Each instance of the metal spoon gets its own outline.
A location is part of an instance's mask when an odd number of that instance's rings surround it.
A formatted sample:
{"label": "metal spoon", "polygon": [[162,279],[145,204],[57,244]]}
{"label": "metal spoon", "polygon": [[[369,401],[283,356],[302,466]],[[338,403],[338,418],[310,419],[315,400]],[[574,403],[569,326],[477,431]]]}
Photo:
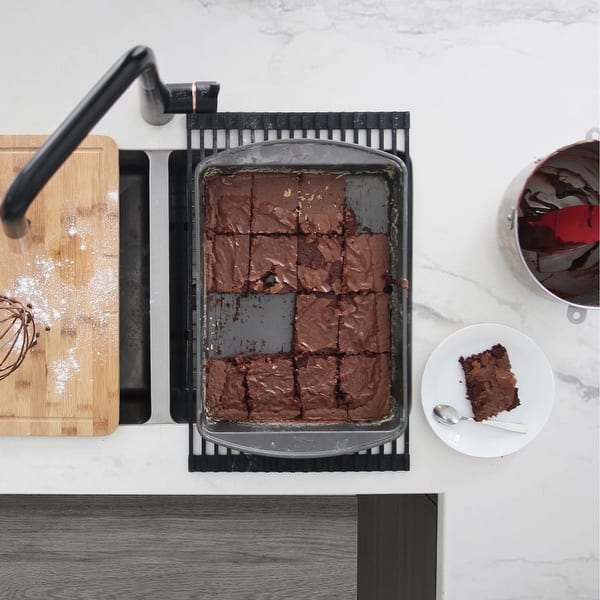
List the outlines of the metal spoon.
{"label": "metal spoon", "polygon": [[472,417],[462,416],[458,412],[453,406],[438,404],[434,406],[433,411],[435,419],[442,424],[451,425],[456,424],[462,420],[470,421],[487,425],[519,433],[526,433],[526,426],[520,423],[516,423],[492,420],[475,421]]}

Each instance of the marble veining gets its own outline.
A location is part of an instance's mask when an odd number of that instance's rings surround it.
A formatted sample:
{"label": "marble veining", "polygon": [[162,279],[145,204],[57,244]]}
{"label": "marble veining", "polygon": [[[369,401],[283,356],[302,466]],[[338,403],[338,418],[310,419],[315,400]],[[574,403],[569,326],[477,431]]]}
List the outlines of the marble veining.
{"label": "marble veining", "polygon": [[435,275],[444,275],[475,287],[501,305],[523,316],[526,310],[522,303],[512,301],[492,290],[493,283],[488,284],[482,279],[473,277],[434,265],[422,263],[418,265],[419,270],[428,271]]}
{"label": "marble veining", "polygon": [[[566,600],[591,600],[594,596],[593,586],[582,585],[581,576],[593,569],[598,561],[598,557],[595,553],[581,556],[571,556],[560,559],[551,560],[547,559],[536,559],[520,556],[495,559],[493,564],[481,565],[482,570],[496,581],[502,578],[506,583],[485,593],[485,597],[490,600]],[[524,568],[531,569],[541,579],[547,581],[547,587],[542,593],[531,586],[517,584],[519,570]]]}
{"label": "marble veining", "polygon": [[[565,384],[575,388],[576,394],[586,402],[588,402],[599,399],[600,395],[600,387],[596,385],[586,384],[583,380],[576,376],[559,371],[555,371],[555,376]],[[595,373],[597,376],[597,369]]]}
{"label": "marble veining", "polygon": [[448,324],[459,325],[464,325],[466,321],[446,315],[439,310],[427,304],[417,302],[413,302],[413,313],[417,314],[421,317],[427,319]]}
{"label": "marble veining", "polygon": [[[262,32],[291,38],[302,33],[328,29],[332,26],[341,31],[347,26],[353,29],[375,24],[381,29],[389,28],[400,34],[415,36],[449,30],[460,27],[494,25],[523,20],[544,23],[557,23],[563,25],[578,23],[595,23],[598,15],[598,3],[591,0],[576,0],[566,3],[561,0],[530,0],[526,2],[511,0],[500,3],[476,0],[462,0],[459,5],[451,0],[405,0],[398,2],[387,0],[308,0],[256,0],[249,4],[244,0],[227,2],[230,9],[236,5],[241,9],[249,9],[249,13],[263,22]],[[200,0],[199,4],[205,9],[222,7],[224,3],[217,0]]]}

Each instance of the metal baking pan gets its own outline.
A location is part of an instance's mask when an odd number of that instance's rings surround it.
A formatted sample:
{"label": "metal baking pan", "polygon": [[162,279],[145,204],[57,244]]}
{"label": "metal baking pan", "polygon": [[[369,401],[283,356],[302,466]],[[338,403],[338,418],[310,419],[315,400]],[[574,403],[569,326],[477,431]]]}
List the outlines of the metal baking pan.
{"label": "metal baking pan", "polygon": [[[217,444],[247,453],[288,458],[321,457],[352,453],[384,444],[398,438],[407,426],[410,403],[408,396],[409,345],[408,334],[408,300],[405,286],[408,278],[409,234],[406,167],[400,159],[383,152],[351,144],[333,141],[298,139],[258,143],[224,151],[199,164],[195,172],[196,206],[196,239],[197,325],[196,372],[197,382],[197,426],[202,437]],[[346,202],[355,211],[360,231],[387,233],[390,237],[390,266],[393,283],[390,301],[391,319],[391,384],[392,407],[389,416],[380,422],[330,424],[308,423],[288,423],[218,422],[207,416],[204,407],[205,379],[205,362],[208,358],[258,352],[273,353],[291,350],[293,323],[293,295],[260,295],[206,294],[204,283],[204,180],[211,173],[231,174],[244,171],[344,173],[347,181]]]}

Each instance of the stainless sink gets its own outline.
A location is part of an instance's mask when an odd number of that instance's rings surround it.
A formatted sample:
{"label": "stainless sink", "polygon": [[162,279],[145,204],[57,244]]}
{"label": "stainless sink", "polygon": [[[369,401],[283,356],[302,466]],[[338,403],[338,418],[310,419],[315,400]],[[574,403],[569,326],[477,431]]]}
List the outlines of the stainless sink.
{"label": "stainless sink", "polygon": [[120,177],[120,424],[149,424],[187,422],[187,404],[189,395],[185,385],[185,313],[182,308],[182,293],[187,277],[187,272],[182,262],[186,254],[185,234],[186,178],[186,151],[128,151],[119,152]]}
{"label": "stainless sink", "polygon": [[137,424],[149,421],[151,414],[150,375],[150,332],[149,291],[150,269],[149,244],[149,159],[143,151],[120,151],[119,156],[120,182],[120,403],[120,424]]}
{"label": "stainless sink", "polygon": [[[188,344],[191,334],[184,307],[188,290],[187,249],[188,216],[186,208],[187,154],[186,150],[164,151],[132,151],[119,152],[120,172],[120,301],[121,314],[120,329],[120,424],[187,423],[190,398],[193,394],[187,387]],[[200,158],[194,156],[193,168]]]}

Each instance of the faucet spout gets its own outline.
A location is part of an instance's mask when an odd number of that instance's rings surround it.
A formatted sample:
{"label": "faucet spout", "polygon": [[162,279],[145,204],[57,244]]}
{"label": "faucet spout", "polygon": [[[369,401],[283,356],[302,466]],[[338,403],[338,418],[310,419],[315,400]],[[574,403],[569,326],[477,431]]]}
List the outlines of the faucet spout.
{"label": "faucet spout", "polygon": [[[140,110],[143,118],[150,124],[161,125],[168,122],[176,112],[216,112],[219,85],[213,82],[200,84],[164,84],[159,78],[154,54],[150,48],[143,46],[136,46],[126,53],[113,65],[40,148],[12,182],[0,206],[0,216],[6,236],[19,239],[28,232],[28,223],[24,214],[42,188],[135,79],[140,76]],[[203,86],[208,92],[208,100],[197,106],[195,91],[197,85]]]}

